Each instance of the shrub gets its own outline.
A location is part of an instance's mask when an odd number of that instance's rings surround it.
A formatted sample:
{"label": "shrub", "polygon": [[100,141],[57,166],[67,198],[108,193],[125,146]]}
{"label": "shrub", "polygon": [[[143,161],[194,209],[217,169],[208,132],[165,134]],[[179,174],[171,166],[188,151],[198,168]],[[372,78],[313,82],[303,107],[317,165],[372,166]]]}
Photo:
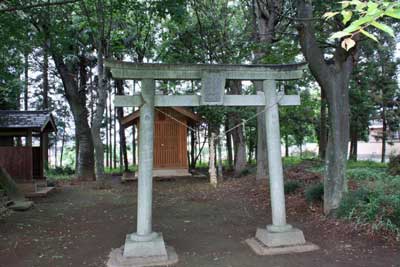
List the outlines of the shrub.
{"label": "shrub", "polygon": [[351,191],[344,195],[344,196],[338,209],[337,213],[338,217],[347,218],[351,219],[355,210],[356,207],[361,203],[368,203],[369,201],[369,194],[370,194],[369,190],[363,187],[353,191]]}
{"label": "shrub", "polygon": [[59,167],[55,167],[54,169],[49,169],[47,172],[48,175],[73,175],[75,172],[71,167],[67,166],[63,168]]}
{"label": "shrub", "polygon": [[394,156],[390,157],[390,160],[388,166],[388,170],[391,175],[400,175],[400,155],[396,155],[398,156]]}
{"label": "shrub", "polygon": [[361,168],[348,169],[346,172],[347,177],[351,178],[350,179],[359,181],[366,180],[379,180],[386,175],[385,173],[385,169],[378,168],[373,168],[365,167],[363,168],[359,167]]}
{"label": "shrub", "polygon": [[238,177],[241,177],[246,176],[252,173],[252,170],[248,167],[244,169],[240,172],[240,173]]}
{"label": "shrub", "polygon": [[357,190],[349,192],[345,195],[338,210],[338,216],[343,218],[355,220],[358,223],[370,223],[375,230],[385,229],[400,234],[400,195],[397,193],[391,194],[385,191],[382,186],[376,186],[378,187],[367,189],[369,188],[361,188]]}
{"label": "shrub", "polygon": [[289,194],[294,193],[297,189],[301,187],[301,183],[297,181],[287,181],[289,182],[285,182],[284,186],[284,190],[285,194]]}
{"label": "shrub", "polygon": [[305,196],[306,200],[308,203],[319,202],[323,200],[324,191],[324,187],[323,183],[319,183],[312,185],[305,189]]}
{"label": "shrub", "polygon": [[388,164],[379,162],[368,160],[363,160],[357,161],[349,160],[348,163],[347,167],[348,169],[359,168],[383,168],[383,169],[387,167],[387,165]]}

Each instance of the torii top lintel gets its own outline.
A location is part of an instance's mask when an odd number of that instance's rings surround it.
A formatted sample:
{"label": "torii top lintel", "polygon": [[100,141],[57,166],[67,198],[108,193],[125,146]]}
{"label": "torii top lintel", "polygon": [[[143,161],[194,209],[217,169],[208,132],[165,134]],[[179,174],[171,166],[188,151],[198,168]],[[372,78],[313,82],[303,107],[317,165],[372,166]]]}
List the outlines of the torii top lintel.
{"label": "torii top lintel", "polygon": [[[292,80],[301,78],[307,65],[305,63],[281,65],[232,65],[210,64],[142,64],[118,61],[106,61],[105,66],[110,69],[114,79],[153,80],[201,80],[202,85],[201,96],[195,95],[169,96],[156,96],[155,101],[155,106],[188,106],[211,105],[240,106],[265,106],[265,98],[261,96],[259,91],[257,95],[224,95],[225,84],[227,80],[257,80],[261,81],[276,80]],[[114,102],[116,107],[141,106],[144,100],[139,96],[116,96]],[[298,95],[283,95],[279,101],[279,105],[300,105],[300,99]]]}
{"label": "torii top lintel", "polygon": [[171,64],[145,63],[141,64],[121,61],[107,60],[105,63],[106,67],[110,69],[114,79],[133,79],[137,80],[144,79],[167,80],[200,80],[210,73],[215,73],[227,80],[288,80],[299,79],[303,76],[303,72],[307,67],[306,63],[274,65],[248,65],[210,64]]}

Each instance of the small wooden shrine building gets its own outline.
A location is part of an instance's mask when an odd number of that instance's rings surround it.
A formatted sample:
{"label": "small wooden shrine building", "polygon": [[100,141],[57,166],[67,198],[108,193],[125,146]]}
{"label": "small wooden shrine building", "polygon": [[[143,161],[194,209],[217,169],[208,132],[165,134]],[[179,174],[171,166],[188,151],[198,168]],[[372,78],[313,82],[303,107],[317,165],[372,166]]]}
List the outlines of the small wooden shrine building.
{"label": "small wooden shrine building", "polygon": [[[49,111],[26,111],[4,110],[0,112],[0,164],[16,182],[24,192],[37,192],[39,187],[47,187],[44,174],[44,161],[48,156],[48,145],[44,140],[44,136],[51,132],[57,131],[53,116]],[[39,146],[33,146],[33,139],[39,139]]]}
{"label": "small wooden shrine building", "polygon": [[[199,116],[188,109],[180,107],[169,107],[165,108],[158,108],[155,110],[154,135],[154,148],[153,171],[153,176],[157,177],[176,176],[186,176],[190,175],[188,170],[187,145],[187,136],[188,130],[186,126],[192,126],[200,122],[201,118]],[[140,126],[140,112],[138,110],[124,117],[121,121],[122,127],[126,128],[130,126],[136,126],[139,130]]]}

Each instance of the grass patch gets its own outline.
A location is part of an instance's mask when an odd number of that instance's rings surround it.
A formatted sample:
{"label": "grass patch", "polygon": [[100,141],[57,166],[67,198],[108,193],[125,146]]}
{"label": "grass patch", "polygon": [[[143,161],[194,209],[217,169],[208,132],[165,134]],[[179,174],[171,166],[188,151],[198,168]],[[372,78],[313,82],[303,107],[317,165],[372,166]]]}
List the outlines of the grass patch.
{"label": "grass patch", "polygon": [[387,163],[383,163],[372,161],[348,161],[347,168],[347,169],[362,168],[372,168],[377,169],[375,168],[383,169],[387,168]]}
{"label": "grass patch", "polygon": [[[118,168],[105,167],[104,171],[105,171],[106,174],[113,175],[122,175],[123,171],[123,168],[118,167]],[[137,170],[137,165],[130,165],[128,168],[130,172],[136,172]]]}
{"label": "grass patch", "polygon": [[70,180],[74,177],[75,171],[71,167],[67,166],[62,168],[61,167],[57,167],[50,169],[45,172],[45,176],[48,177],[49,180]]}
{"label": "grass patch", "polygon": [[304,159],[299,157],[283,157],[282,160],[283,162],[283,166],[286,167],[290,167],[295,166],[301,164]]}

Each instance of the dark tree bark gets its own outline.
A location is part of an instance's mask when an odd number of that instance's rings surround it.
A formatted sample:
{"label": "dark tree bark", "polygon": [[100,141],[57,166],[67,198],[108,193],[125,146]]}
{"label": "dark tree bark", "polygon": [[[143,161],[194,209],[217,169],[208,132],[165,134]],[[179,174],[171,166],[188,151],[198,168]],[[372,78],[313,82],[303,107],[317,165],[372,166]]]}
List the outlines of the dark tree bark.
{"label": "dark tree bark", "polygon": [[[43,47],[43,63],[42,67],[43,77],[42,89],[43,89],[42,95],[43,99],[43,109],[48,111],[49,107],[49,101],[48,97],[49,89],[49,79],[48,81],[49,73],[49,64],[48,41],[49,39],[48,34],[48,30],[45,30],[45,35]],[[49,142],[48,135],[44,133],[43,138],[43,144],[44,148],[42,149],[43,153],[43,165],[45,170],[49,170],[48,153]]]}
{"label": "dark tree bark", "polygon": [[28,110],[28,104],[29,86],[29,53],[25,52],[24,55],[24,110]]}
{"label": "dark tree bark", "polygon": [[110,167],[111,165],[110,144],[110,140],[109,135],[110,137],[109,130],[110,132],[109,128],[108,123],[109,125],[109,117],[108,108],[106,108],[105,111],[105,124],[106,122],[105,129],[105,150],[104,149],[105,157],[105,161],[106,167]]}
{"label": "dark tree bark", "polygon": [[327,153],[326,158],[326,170],[324,182],[324,212],[331,215],[339,206],[344,193],[347,189],[347,183],[345,178],[349,137],[349,81],[357,55],[357,47],[353,48],[350,52],[347,52],[338,45],[334,52],[333,63],[329,64],[325,59],[322,51],[318,44],[312,23],[313,13],[312,5],[310,0],[297,0],[298,22],[298,26],[299,38],[302,51],[309,65],[310,70],[326,95],[329,109],[328,114],[330,129],[328,137]]}
{"label": "dark tree bark", "polygon": [[289,157],[289,138],[288,134],[286,134],[284,135],[285,145],[285,157]]}
{"label": "dark tree bark", "polygon": [[[136,139],[135,134],[136,136],[136,130],[135,125],[132,125],[132,164],[135,165],[136,165],[137,160],[136,159]],[[136,81],[134,79],[133,84],[133,94],[135,94]],[[133,108],[133,113],[135,110],[135,108]]]}
{"label": "dark tree bark", "polygon": [[352,160],[357,161],[357,154],[358,136],[358,132],[356,128],[357,127],[351,127],[350,125],[350,152],[349,159]]}
{"label": "dark tree bark", "polygon": [[386,107],[385,103],[383,103],[383,107],[381,112],[382,126],[382,139],[381,156],[381,163],[384,163],[385,161],[386,148],[387,134],[387,128],[386,111]]}
{"label": "dark tree bark", "polygon": [[[123,126],[121,125],[121,121],[124,116],[123,108],[118,106],[117,111],[117,115],[119,123],[119,136],[121,155],[122,153],[123,168],[124,172],[128,172],[129,171],[129,167],[127,154],[126,141],[125,130]],[[116,87],[116,95],[124,95],[124,91],[123,82],[122,80],[117,80],[115,81]]]}
{"label": "dark tree bark", "polygon": [[[227,155],[228,165],[228,169],[231,170],[233,169],[233,159],[232,142],[232,136],[230,132],[227,132],[226,135],[226,141]],[[228,117],[225,121],[225,131],[229,130],[230,127]]]}
{"label": "dark tree bark", "polygon": [[63,132],[61,142],[60,154],[60,158],[59,165],[61,169],[63,166],[63,156],[65,141],[65,125],[63,128]]}
{"label": "dark tree bark", "polygon": [[[243,132],[243,125],[241,125],[230,132],[232,132],[232,137],[234,144],[234,175],[239,176],[246,167],[246,145],[245,138]],[[241,94],[241,81],[230,81],[230,94]],[[237,125],[241,123],[241,115],[237,112],[229,112],[228,116],[233,125]]]}
{"label": "dark tree bark", "polygon": [[135,165],[136,165],[137,161],[136,156],[136,139],[135,134],[136,136],[136,130],[135,125],[132,125],[132,164]]}
{"label": "dark tree bark", "polygon": [[[268,179],[268,156],[267,152],[266,133],[265,114],[264,112],[257,116],[257,153],[256,158],[257,156],[256,180]],[[263,92],[263,86],[262,82],[254,82],[257,92]],[[261,112],[263,107],[257,108],[257,112]]]}
{"label": "dark tree bark", "polygon": [[[264,48],[276,41],[276,32],[275,32],[281,18],[280,13],[282,12],[283,4],[283,0],[252,0],[254,40],[261,45],[261,48],[257,48],[254,52],[254,58],[253,62],[256,64],[262,63],[262,59],[270,52]],[[257,163],[256,180],[267,179],[268,167],[267,147],[266,140],[265,114],[261,113],[257,118]],[[263,92],[262,82],[256,81],[254,84],[258,92]],[[261,112],[263,108],[257,108],[257,112]]]}
{"label": "dark tree bark", "polygon": [[327,140],[328,136],[327,119],[327,102],[326,98],[325,91],[321,89],[321,97],[320,118],[320,122],[319,143],[319,155],[320,159],[325,159],[326,153]]}
{"label": "dark tree bark", "polygon": [[[110,103],[109,107],[111,116],[110,119],[110,127],[112,127],[113,133],[113,166],[115,170],[117,167],[117,150],[116,141],[117,143],[116,134],[116,117],[115,108],[113,112],[113,110],[111,106],[111,93],[110,96]],[[118,160],[121,162],[121,159]]]}
{"label": "dark tree bark", "polygon": [[190,155],[189,157],[190,161],[190,165],[189,165],[191,170],[195,169],[196,165],[196,145],[196,133],[193,131],[189,129],[188,131],[190,132]]}
{"label": "dark tree bark", "polygon": [[[77,150],[77,157],[78,155],[76,173],[79,180],[95,180],[94,165],[94,151],[91,130],[88,123],[88,111],[86,107],[86,69],[85,58],[81,57],[80,60],[79,66],[72,66],[68,67],[60,56],[53,52],[52,56],[59,74],[60,74],[64,87],[66,97],[71,109],[75,123],[75,127]],[[78,71],[80,75],[80,85],[79,87],[77,75]]]}

